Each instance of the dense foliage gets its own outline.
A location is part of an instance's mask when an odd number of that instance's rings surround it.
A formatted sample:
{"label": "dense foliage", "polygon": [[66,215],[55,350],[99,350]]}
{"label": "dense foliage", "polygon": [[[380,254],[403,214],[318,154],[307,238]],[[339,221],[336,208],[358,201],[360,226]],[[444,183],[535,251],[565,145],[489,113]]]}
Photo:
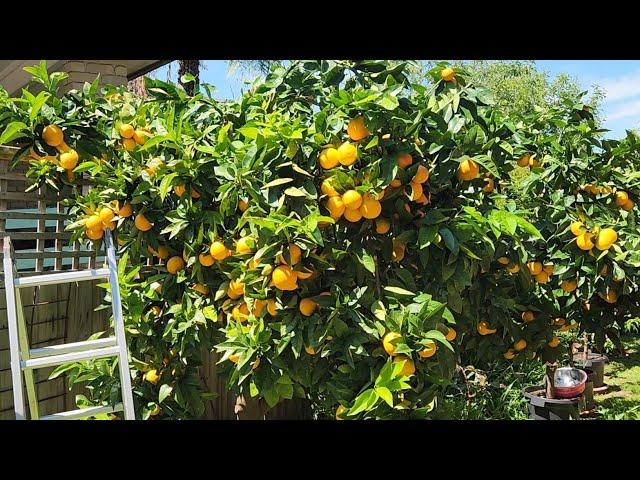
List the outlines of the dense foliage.
{"label": "dense foliage", "polygon": [[[460,363],[475,361],[521,362],[558,357],[564,351],[555,333],[579,327],[596,332],[600,340],[637,307],[639,238],[635,222],[638,185],[636,136],[620,141],[602,141],[588,107],[575,98],[517,116],[495,109],[491,90],[468,80],[468,71],[441,63],[429,71],[429,84],[410,83],[406,62],[372,61],[296,61],[277,67],[237,101],[221,102],[202,92],[190,97],[179,86],[147,78],[148,98],[140,99],[123,89],[86,84],[83,91],[54,96],[61,74],[48,75],[43,64],[29,70],[45,88],[36,97],[25,90],[21,98],[0,103],[1,142],[20,146],[16,158],[31,158],[30,177],[38,184],[75,186],[68,203],[74,237],[100,242],[105,228],[114,230],[121,249],[121,279],[138,411],[142,417],[196,417],[202,414],[206,397],[196,371],[207,349],[217,351],[230,388],[249,397],[263,398],[271,407],[284,399],[303,397],[343,418],[426,418]],[[62,367],[90,384],[88,403],[114,402],[110,361]],[[79,173],[90,178],[94,186],[85,196],[74,184]],[[512,189],[511,173],[525,171],[524,192]]]}

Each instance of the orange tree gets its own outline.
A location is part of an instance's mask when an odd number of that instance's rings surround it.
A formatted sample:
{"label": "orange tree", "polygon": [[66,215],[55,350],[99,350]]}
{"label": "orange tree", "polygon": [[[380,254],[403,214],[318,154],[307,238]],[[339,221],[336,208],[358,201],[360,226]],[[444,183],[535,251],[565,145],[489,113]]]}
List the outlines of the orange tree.
{"label": "orange tree", "polygon": [[[566,162],[564,118],[576,131],[576,143],[584,123],[573,106],[524,119],[509,119],[494,108],[489,90],[466,82],[464,70],[439,64],[430,73],[433,85],[410,84],[404,62],[366,61],[297,61],[275,69],[236,102],[219,102],[201,93],[191,97],[179,86],[147,78],[148,99],[143,100],[120,88],[106,87],[100,96],[97,82],[56,99],[54,79],[42,65],[30,70],[45,87],[43,94],[2,101],[2,143],[11,141],[20,147],[16,157],[31,157],[30,175],[38,185],[74,184],[74,175],[84,173],[95,185],[85,196],[76,188],[68,203],[74,237],[99,242],[106,228],[114,230],[121,249],[121,280],[138,410],[143,418],[201,416],[207,395],[196,374],[204,349],[216,350],[229,387],[237,393],[264,401],[270,407],[290,397],[309,398],[318,410],[342,418],[425,418],[460,360],[504,358],[519,361],[556,354],[558,322],[551,320],[557,311],[571,308],[576,321],[575,302],[561,304],[549,283],[532,281],[528,273],[568,277],[567,270],[555,268],[567,245],[547,252],[544,234],[557,197],[543,193],[554,185],[543,178],[549,155]],[[89,403],[109,402],[114,385],[108,361],[62,367],[91,384]],[[509,189],[509,174],[525,161],[533,167],[531,203],[518,203]],[[619,158],[627,158],[635,145],[626,144]],[[564,176],[558,171],[553,179],[564,188]]]}
{"label": "orange tree", "polygon": [[637,136],[630,131],[623,140],[604,140],[588,107],[578,98],[522,120],[528,124],[522,141],[530,156],[528,174],[522,184],[523,201],[535,211],[534,222],[547,241],[533,245],[527,261],[551,265],[555,277],[533,276],[541,316],[546,320],[555,317],[556,328],[564,329],[579,322],[581,330],[595,334],[596,344],[602,350],[606,336],[619,345],[619,330],[625,321],[640,314],[638,290],[640,259],[640,237],[636,220],[640,176],[638,169],[640,155]]}

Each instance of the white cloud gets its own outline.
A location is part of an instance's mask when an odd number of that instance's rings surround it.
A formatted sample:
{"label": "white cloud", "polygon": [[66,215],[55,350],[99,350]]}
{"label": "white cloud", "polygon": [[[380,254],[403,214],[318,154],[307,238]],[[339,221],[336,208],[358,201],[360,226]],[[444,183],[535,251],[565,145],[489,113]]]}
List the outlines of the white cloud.
{"label": "white cloud", "polygon": [[606,93],[606,102],[614,101],[634,97],[640,94],[640,71],[636,71],[636,72],[615,77],[603,78],[597,82],[604,90]]}
{"label": "white cloud", "polygon": [[640,116],[640,100],[632,102],[626,102],[611,109],[606,115],[608,121],[618,120],[624,118],[636,116]]}

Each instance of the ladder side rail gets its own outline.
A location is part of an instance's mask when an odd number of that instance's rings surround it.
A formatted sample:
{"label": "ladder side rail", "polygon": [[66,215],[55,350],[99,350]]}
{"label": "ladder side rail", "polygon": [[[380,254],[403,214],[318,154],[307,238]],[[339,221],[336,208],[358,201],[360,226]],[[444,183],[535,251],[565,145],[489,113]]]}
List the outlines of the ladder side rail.
{"label": "ladder side rail", "polygon": [[127,342],[125,332],[118,278],[118,271],[112,234],[108,228],[105,232],[105,240],[108,268],[110,273],[109,280],[111,288],[111,300],[114,319],[114,326],[115,334],[119,351],[119,356],[118,360],[120,377],[122,400],[124,407],[124,412],[125,420],[135,420],[135,412],[133,402],[131,379],[131,375],[129,367]]}
{"label": "ladder side rail", "polygon": [[16,420],[25,420],[26,416],[23,389],[22,386],[22,375],[18,333],[18,329],[16,309],[16,291],[14,283],[11,238],[5,235],[3,243],[3,264],[7,314],[8,332],[10,347],[10,361],[14,402],[14,410]]}

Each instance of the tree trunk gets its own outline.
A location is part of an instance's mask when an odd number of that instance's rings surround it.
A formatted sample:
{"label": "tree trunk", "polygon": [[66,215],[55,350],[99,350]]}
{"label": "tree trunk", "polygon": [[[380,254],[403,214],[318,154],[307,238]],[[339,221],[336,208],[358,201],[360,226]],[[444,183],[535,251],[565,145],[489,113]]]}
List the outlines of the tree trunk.
{"label": "tree trunk", "polygon": [[[199,79],[200,61],[198,60],[179,60],[178,80],[185,90],[189,95],[193,95],[198,92]],[[181,78],[185,73],[189,73],[195,77],[195,82],[182,83]]]}
{"label": "tree trunk", "polygon": [[246,398],[242,395],[237,395],[234,410],[237,420],[264,420],[269,407],[263,399]]}
{"label": "tree trunk", "polygon": [[140,97],[145,98],[147,97],[147,92],[145,87],[144,76],[140,76],[132,80],[127,83],[127,89],[131,92]]}
{"label": "tree trunk", "polygon": [[554,384],[554,375],[556,370],[558,366],[558,362],[550,363],[546,363],[545,383],[546,389],[545,398],[550,399],[555,399]]}

